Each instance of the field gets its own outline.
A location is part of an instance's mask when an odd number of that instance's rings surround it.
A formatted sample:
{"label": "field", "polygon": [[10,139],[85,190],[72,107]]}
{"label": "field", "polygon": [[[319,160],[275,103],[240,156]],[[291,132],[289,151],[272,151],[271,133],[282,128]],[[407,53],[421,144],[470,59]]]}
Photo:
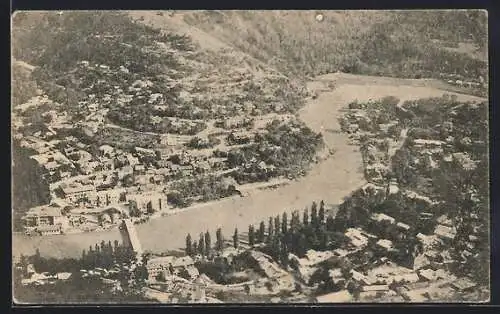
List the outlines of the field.
{"label": "field", "polygon": [[[243,234],[251,223],[258,223],[262,220],[267,221],[268,217],[309,206],[313,200],[319,201],[323,199],[327,204],[335,204],[365,182],[361,171],[362,167],[361,156],[356,147],[349,145],[347,136],[339,132],[324,132],[324,130],[339,131],[340,127],[337,120],[340,115],[340,110],[353,100],[366,101],[370,99],[377,99],[387,96],[394,96],[404,100],[438,96],[451,92],[442,90],[443,86],[424,80],[409,80],[348,75],[329,74],[317,78],[315,83],[311,83],[310,87],[326,82],[334,82],[335,89],[321,92],[316,99],[308,101],[307,105],[299,112],[300,118],[315,131],[323,133],[326,146],[335,150],[335,154],[326,160],[313,166],[307,176],[274,190],[257,191],[246,197],[232,198],[195,207],[177,214],[156,219],[137,227],[144,250],[164,251],[183,247],[186,234],[190,233],[196,237],[200,232],[208,230],[214,234],[217,227],[222,227],[223,233],[228,239],[232,234],[236,226]],[[13,235],[13,254],[31,254],[38,248],[41,254],[59,257],[64,256],[79,256],[83,249],[98,242],[119,239],[119,234],[117,230],[103,232],[60,236],[29,238],[19,235]],[[467,95],[457,94],[459,100],[478,100],[479,98]]]}

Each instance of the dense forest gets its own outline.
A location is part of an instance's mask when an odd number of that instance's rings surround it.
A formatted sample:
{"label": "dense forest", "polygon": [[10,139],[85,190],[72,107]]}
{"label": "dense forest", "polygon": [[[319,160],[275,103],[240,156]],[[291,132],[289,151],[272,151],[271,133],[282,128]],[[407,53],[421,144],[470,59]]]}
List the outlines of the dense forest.
{"label": "dense forest", "polygon": [[[257,58],[287,73],[310,76],[339,71],[361,74],[370,74],[410,78],[429,77],[439,78],[441,73],[456,74],[468,78],[477,78],[480,74],[486,79],[487,73],[486,59],[476,59],[477,49],[484,55],[487,49],[487,11],[471,10],[443,10],[441,11],[389,11],[379,12],[357,11],[322,11],[324,18],[322,22],[316,21],[312,11],[269,11],[265,12],[245,11],[201,11],[184,15],[184,19],[187,23],[199,27]],[[452,49],[461,43],[469,43],[475,47],[470,53]]]}
{"label": "dense forest", "polygon": [[25,149],[20,147],[18,143],[14,140],[12,154],[12,158],[14,161],[12,168],[12,177],[14,182],[12,192],[13,202],[14,206],[13,211],[13,226],[15,231],[20,231],[22,226],[20,218],[31,207],[48,203],[50,196],[48,185],[43,178],[44,172],[38,166],[35,160],[29,158],[30,152]]}

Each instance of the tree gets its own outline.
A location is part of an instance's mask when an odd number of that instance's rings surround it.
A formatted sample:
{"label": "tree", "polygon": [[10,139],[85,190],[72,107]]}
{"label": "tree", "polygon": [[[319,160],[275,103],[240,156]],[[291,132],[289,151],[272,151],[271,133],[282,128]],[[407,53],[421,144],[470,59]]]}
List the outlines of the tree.
{"label": "tree", "polygon": [[193,254],[192,242],[192,239],[190,234],[189,233],[186,237],[186,253],[189,257],[190,256]]}
{"label": "tree", "polygon": [[304,209],[303,218],[303,225],[306,226],[309,224],[309,220],[308,209],[306,208]]}
{"label": "tree", "polygon": [[207,230],[205,234],[205,254],[208,256],[210,254],[211,250],[211,239],[209,231]]}
{"label": "tree", "polygon": [[311,209],[311,224],[315,227],[319,226],[318,225],[318,215],[317,206],[316,202],[313,202]]}
{"label": "tree", "polygon": [[252,248],[254,246],[255,242],[254,226],[253,225],[249,225],[248,236],[249,240],[249,244]]}
{"label": "tree", "polygon": [[321,200],[319,210],[319,221],[321,224],[325,222],[325,204],[323,200]]}
{"label": "tree", "polygon": [[142,213],[141,212],[138,208],[137,203],[135,200],[130,200],[129,203],[129,213],[131,217],[140,217]]}
{"label": "tree", "polygon": [[199,249],[198,246],[197,241],[193,241],[192,246],[192,253],[193,255],[199,253]]}
{"label": "tree", "polygon": [[264,221],[261,221],[259,228],[258,239],[259,243],[263,243],[265,238],[265,225]]}
{"label": "tree", "polygon": [[274,230],[273,225],[273,221],[272,217],[269,217],[268,228],[268,239],[272,238],[273,236]]}
{"label": "tree", "polygon": [[285,234],[287,233],[288,225],[287,217],[287,213],[285,211],[282,216],[282,233]]}
{"label": "tree", "polygon": [[201,232],[199,237],[198,246],[198,250],[200,255],[204,256],[205,254],[205,243],[204,234],[205,233]]}
{"label": "tree", "polygon": [[281,229],[280,220],[280,218],[278,214],[274,219],[274,229],[277,235],[278,234],[279,234]]}
{"label": "tree", "polygon": [[236,227],[234,232],[233,239],[233,246],[236,250],[238,248],[239,244],[238,230]]}
{"label": "tree", "polygon": [[335,221],[333,217],[334,216],[329,215],[327,218],[326,223],[326,229],[329,231],[334,231],[335,229]]}
{"label": "tree", "polygon": [[221,228],[218,228],[216,232],[216,249],[220,251],[223,250],[224,244],[224,242]]}

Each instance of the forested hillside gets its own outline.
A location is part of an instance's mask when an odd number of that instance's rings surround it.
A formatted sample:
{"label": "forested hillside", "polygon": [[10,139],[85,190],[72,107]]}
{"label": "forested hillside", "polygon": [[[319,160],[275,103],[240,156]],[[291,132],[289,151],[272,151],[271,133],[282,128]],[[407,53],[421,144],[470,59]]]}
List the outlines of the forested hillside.
{"label": "forested hillside", "polygon": [[[382,11],[378,12],[360,11],[329,11],[321,12],[325,18],[319,23],[314,17],[315,11],[201,11],[185,13],[184,20],[188,23],[201,28],[259,59],[267,62],[286,72],[311,76],[331,72],[339,71],[361,74],[370,74],[412,78],[427,77],[440,78],[440,73],[449,74],[456,74],[466,78],[486,77],[487,21],[486,11]],[[468,52],[458,48],[466,44],[471,47]]]}

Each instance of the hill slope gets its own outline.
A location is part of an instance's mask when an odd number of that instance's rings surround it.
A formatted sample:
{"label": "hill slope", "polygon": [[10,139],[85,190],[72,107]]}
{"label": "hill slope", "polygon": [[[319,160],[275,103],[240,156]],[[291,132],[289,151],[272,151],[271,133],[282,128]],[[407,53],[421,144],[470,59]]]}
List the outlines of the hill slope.
{"label": "hill slope", "polygon": [[[200,28],[234,46],[284,71],[310,75],[322,74],[339,70],[346,72],[404,77],[439,77],[440,73],[455,74],[468,78],[486,77],[487,16],[486,11],[323,11],[324,19],[321,23],[314,19],[315,11],[198,11],[184,13],[184,19],[187,23]],[[445,49],[456,47],[467,42],[473,47],[483,52],[481,61],[460,49]]]}

